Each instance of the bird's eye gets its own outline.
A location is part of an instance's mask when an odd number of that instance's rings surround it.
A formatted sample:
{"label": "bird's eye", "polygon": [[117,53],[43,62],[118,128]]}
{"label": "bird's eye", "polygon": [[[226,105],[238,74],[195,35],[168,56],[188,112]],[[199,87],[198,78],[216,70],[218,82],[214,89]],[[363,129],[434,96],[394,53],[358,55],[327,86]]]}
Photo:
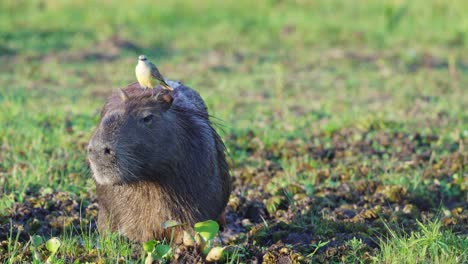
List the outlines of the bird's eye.
{"label": "bird's eye", "polygon": [[146,116],[141,120],[146,124],[150,124],[152,122],[154,115],[150,114]]}

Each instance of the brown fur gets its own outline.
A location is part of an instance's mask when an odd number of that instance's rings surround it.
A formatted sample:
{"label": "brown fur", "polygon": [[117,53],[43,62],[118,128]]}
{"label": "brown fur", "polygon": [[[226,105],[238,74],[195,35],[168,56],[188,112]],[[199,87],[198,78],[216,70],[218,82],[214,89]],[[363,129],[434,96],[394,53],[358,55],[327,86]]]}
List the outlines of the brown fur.
{"label": "brown fur", "polygon": [[[220,218],[228,200],[231,189],[230,175],[225,156],[225,149],[222,141],[210,123],[204,102],[196,92],[182,85],[178,85],[173,91],[164,91],[158,87],[155,91],[142,89],[135,83],[124,89],[127,97],[118,92],[111,96],[101,112],[101,120],[89,144],[89,158],[95,179],[99,205],[98,227],[101,232],[108,230],[117,231],[132,240],[139,241],[147,241],[153,239],[169,238],[171,232],[162,229],[161,224],[168,220],[176,220],[187,225],[183,229],[191,228],[195,222]],[[149,125],[143,122],[148,110],[155,116]],[[156,98],[155,94],[162,92]]]}

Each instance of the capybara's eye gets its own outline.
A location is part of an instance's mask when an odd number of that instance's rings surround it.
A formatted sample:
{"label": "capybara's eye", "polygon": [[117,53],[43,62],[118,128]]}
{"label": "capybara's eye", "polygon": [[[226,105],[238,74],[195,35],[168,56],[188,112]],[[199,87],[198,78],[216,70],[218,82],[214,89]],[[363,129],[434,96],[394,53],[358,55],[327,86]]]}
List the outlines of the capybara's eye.
{"label": "capybara's eye", "polygon": [[142,119],[145,124],[150,124],[152,122],[154,115],[150,114],[146,116]]}

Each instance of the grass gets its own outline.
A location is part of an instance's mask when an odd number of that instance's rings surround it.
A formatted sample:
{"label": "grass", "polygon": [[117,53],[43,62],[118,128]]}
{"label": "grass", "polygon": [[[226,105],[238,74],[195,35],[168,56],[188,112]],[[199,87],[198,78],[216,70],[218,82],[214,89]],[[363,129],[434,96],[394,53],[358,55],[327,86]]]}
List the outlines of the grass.
{"label": "grass", "polygon": [[381,241],[381,251],[377,261],[380,263],[465,263],[468,259],[468,239],[457,236],[450,232],[442,231],[442,225],[439,221],[435,221],[424,224],[418,221],[418,230],[409,234],[400,234],[393,230],[390,230],[390,240]]}
{"label": "grass", "polygon": [[[100,237],[95,228],[96,203],[94,188],[86,158],[85,147],[97,122],[100,109],[111,92],[134,81],[133,71],[137,55],[145,54],[154,60],[165,76],[182,81],[200,92],[216,122],[230,153],[235,186],[227,211],[233,220],[249,220],[230,240],[229,263],[260,259],[275,261],[283,257],[306,262],[374,262],[399,263],[406,254],[408,263],[433,262],[448,263],[466,259],[467,212],[466,198],[467,186],[468,99],[465,95],[468,81],[468,20],[465,1],[320,1],[210,1],[157,3],[142,0],[132,4],[110,1],[69,3],[52,0],[48,1],[2,1],[0,7],[0,204],[0,262],[32,261],[27,239],[32,235],[40,235],[47,239],[56,235],[62,242],[57,263],[115,260],[138,262],[142,260],[142,248],[118,237]],[[316,250],[318,244],[329,241],[325,245]]]}

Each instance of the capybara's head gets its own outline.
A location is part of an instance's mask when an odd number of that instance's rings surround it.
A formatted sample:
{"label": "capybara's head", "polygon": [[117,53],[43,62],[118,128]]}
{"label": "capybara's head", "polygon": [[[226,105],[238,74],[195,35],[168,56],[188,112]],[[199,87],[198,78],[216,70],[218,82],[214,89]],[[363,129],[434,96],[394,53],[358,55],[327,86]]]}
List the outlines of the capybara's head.
{"label": "capybara's head", "polygon": [[[174,136],[174,115],[170,110],[173,99],[170,91],[164,91],[157,93],[152,90],[133,89],[126,92],[122,90],[112,96],[101,112],[101,120],[88,145],[88,156],[95,180],[98,184],[105,185],[124,184],[149,179],[165,168],[163,165],[169,163],[176,147]],[[133,96],[128,96],[130,91]]]}

